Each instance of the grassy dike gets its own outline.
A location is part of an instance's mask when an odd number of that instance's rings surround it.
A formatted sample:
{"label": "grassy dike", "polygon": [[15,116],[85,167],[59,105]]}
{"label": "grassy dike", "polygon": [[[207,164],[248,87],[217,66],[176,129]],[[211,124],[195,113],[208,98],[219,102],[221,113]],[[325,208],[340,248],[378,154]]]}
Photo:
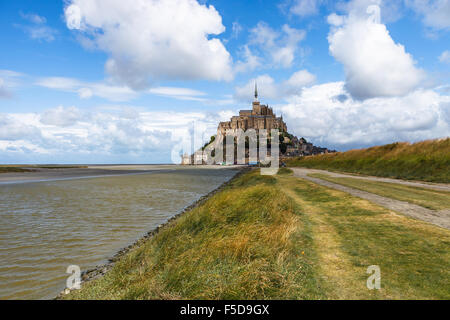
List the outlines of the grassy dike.
{"label": "grassy dike", "polygon": [[44,165],[40,166],[36,165],[0,165],[0,174],[5,173],[18,173],[29,172],[33,172],[37,171],[34,169],[75,169],[88,168],[88,166],[79,166],[57,165]]}
{"label": "grassy dike", "polygon": [[[361,199],[293,177],[289,169],[282,169],[278,176],[263,176],[256,170],[235,178],[228,186],[199,206],[187,212],[161,230],[154,236],[122,257],[104,277],[84,284],[81,290],[72,292],[64,299],[384,299],[400,299],[450,299],[449,251],[450,231],[395,214]],[[382,289],[371,291],[366,288],[367,268],[371,265],[379,265],[382,273]]]}
{"label": "grassy dike", "polygon": [[9,173],[26,172],[32,172],[33,170],[26,169],[18,167],[0,166],[0,174],[3,173]]}
{"label": "grassy dike", "polygon": [[385,177],[436,182],[450,183],[450,138],[425,141],[413,144],[405,143],[397,143],[365,149],[353,150],[347,152],[306,157],[287,160],[288,166],[295,167],[302,167],[345,172]]}

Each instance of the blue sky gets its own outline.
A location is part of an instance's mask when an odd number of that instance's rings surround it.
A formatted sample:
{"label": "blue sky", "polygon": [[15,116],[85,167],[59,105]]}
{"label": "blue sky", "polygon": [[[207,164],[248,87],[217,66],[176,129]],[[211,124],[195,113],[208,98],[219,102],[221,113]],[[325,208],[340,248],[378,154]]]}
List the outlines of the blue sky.
{"label": "blue sky", "polygon": [[450,1],[444,0],[363,0],[341,1],[313,0],[246,1],[144,0],[70,0],[64,1],[0,0],[0,163],[171,163],[183,149],[189,149],[189,131],[194,125],[196,145],[200,144],[216,131],[218,122],[226,120],[240,109],[249,109],[254,81],[258,81],[261,102],[270,104],[278,114],[282,113],[291,132],[322,146],[343,150],[399,141],[415,141],[449,136],[450,100]]}

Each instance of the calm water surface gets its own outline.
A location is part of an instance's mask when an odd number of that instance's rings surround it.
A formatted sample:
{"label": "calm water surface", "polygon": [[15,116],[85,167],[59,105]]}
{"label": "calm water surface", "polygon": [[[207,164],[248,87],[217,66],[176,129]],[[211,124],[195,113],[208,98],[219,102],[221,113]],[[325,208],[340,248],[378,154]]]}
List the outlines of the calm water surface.
{"label": "calm water surface", "polygon": [[233,176],[236,170],[194,169],[195,168],[145,174],[70,180],[0,185],[0,299],[46,299],[55,297],[65,286],[66,280],[69,275],[65,273],[68,265],[79,265],[83,271],[104,263],[120,249],[130,244],[202,196],[208,193]]}

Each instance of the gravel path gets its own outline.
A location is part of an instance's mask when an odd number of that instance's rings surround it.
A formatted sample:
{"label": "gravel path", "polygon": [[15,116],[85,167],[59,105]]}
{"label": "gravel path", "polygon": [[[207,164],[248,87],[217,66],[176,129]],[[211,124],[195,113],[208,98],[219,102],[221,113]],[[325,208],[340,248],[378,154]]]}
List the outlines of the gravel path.
{"label": "gravel path", "polygon": [[446,191],[450,191],[450,184],[436,183],[431,183],[411,181],[396,179],[379,177],[369,176],[360,176],[348,174],[334,172],[322,170],[314,169],[298,168],[295,170],[307,170],[307,174],[317,173],[321,173],[326,174],[332,177],[349,178],[359,179],[364,180],[369,180],[381,182],[393,183],[430,189]]}
{"label": "gravel path", "polygon": [[[428,222],[447,229],[450,229],[450,210],[446,209],[446,210],[435,211],[413,204],[406,202],[384,197],[371,193],[351,188],[317,178],[309,177],[308,174],[315,173],[325,173],[337,177],[349,177],[356,178],[353,176],[338,174],[321,170],[298,168],[292,168],[296,177],[302,178],[324,186],[345,192],[357,197],[365,199],[391,210],[398,212],[410,217]],[[412,183],[415,185],[422,183],[415,183],[411,182],[407,184],[409,185]],[[371,180],[383,181],[376,178]],[[395,180],[396,184],[400,182]],[[362,179],[362,177],[357,177]]]}

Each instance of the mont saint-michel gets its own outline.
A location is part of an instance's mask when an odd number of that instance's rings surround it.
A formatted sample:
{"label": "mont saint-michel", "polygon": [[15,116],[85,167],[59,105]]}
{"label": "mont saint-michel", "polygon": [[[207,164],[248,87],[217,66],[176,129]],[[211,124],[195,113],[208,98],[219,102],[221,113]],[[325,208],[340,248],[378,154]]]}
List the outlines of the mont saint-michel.
{"label": "mont saint-michel", "polygon": [[[183,154],[182,161],[182,165],[199,164],[204,164],[208,162],[208,156],[204,151],[207,146],[211,146],[215,143],[222,142],[227,135],[231,135],[236,136],[239,131],[244,133],[249,130],[254,130],[257,134],[262,130],[269,132],[274,129],[279,131],[280,139],[280,154],[284,158],[332,153],[337,152],[334,150],[329,150],[326,148],[317,147],[307,141],[303,138],[299,138],[289,133],[288,128],[282,116],[277,117],[272,108],[267,105],[262,104],[259,100],[258,87],[255,82],[254,99],[251,110],[240,110],[238,116],[233,116],[230,121],[220,122],[217,129],[217,133],[205,147],[191,155]],[[222,160],[215,162],[221,164]],[[247,153],[247,164],[248,162],[248,151]],[[220,136],[220,141],[216,138]]]}
{"label": "mont saint-michel", "polygon": [[239,116],[233,116],[230,121],[219,123],[217,134],[225,136],[228,133],[234,133],[236,130],[241,129],[245,131],[249,129],[254,129],[256,130],[265,129],[269,131],[273,129],[277,129],[281,132],[287,132],[287,128],[286,124],[283,120],[283,116],[277,118],[272,109],[267,105],[263,105],[259,102],[257,85],[255,83],[255,99],[252,105],[253,106],[252,110],[242,110],[239,112]]}

